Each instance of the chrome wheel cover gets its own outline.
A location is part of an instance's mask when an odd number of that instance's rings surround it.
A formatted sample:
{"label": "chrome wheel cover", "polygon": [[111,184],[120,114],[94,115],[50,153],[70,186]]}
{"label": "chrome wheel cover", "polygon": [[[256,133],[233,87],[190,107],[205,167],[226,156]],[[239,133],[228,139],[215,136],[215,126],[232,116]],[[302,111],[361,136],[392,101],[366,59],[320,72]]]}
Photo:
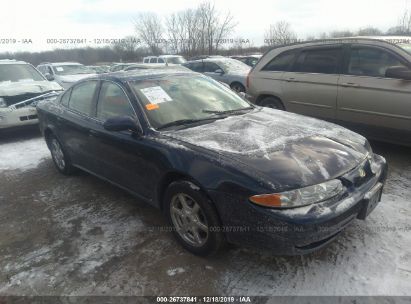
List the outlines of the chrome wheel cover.
{"label": "chrome wheel cover", "polygon": [[191,197],[184,193],[178,193],[172,197],[170,208],[170,214],[174,227],[181,238],[190,245],[196,247],[201,247],[207,242],[209,235],[209,227],[203,211],[198,203]]}

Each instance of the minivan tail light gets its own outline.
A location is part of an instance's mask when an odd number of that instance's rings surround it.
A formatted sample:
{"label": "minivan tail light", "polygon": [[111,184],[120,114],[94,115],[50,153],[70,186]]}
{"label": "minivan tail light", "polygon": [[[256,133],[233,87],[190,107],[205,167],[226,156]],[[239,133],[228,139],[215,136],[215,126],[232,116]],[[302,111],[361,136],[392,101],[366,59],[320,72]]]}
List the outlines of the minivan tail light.
{"label": "minivan tail light", "polygon": [[246,84],[247,90],[250,86],[250,77],[251,71],[250,71],[247,76],[246,80]]}

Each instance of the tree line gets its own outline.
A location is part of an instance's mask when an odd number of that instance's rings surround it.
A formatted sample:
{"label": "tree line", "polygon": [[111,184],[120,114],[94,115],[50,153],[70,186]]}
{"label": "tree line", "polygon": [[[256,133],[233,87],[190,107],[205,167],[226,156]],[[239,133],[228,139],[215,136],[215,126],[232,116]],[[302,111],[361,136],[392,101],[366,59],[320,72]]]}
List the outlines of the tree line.
{"label": "tree line", "polygon": [[291,43],[298,41],[356,36],[385,35],[411,35],[411,12],[407,10],[398,18],[398,23],[385,32],[370,26],[353,31],[347,30],[331,31],[308,36],[303,39],[299,38],[293,29],[291,24],[285,21],[279,21],[272,24],[264,31],[264,44],[260,46],[255,46],[249,41],[240,37],[234,38],[232,36],[238,23],[230,12],[220,12],[213,3],[206,1],[201,3],[196,7],[169,14],[164,19],[152,12],[139,12],[134,19],[135,34],[126,37],[119,43],[103,47],[89,47],[60,49],[38,52],[10,52],[0,54],[0,59],[14,59],[27,61],[35,65],[44,62],[74,61],[88,65],[115,62],[139,62],[144,57],[149,55],[172,54],[179,54],[189,58],[199,55],[238,55],[250,53],[263,52],[273,46]]}

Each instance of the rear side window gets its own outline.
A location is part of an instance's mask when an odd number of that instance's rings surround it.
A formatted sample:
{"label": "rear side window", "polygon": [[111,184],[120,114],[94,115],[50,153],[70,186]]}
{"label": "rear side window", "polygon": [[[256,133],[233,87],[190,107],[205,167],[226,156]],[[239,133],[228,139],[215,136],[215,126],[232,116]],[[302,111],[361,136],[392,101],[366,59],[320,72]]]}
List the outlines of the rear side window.
{"label": "rear side window", "polygon": [[294,65],[293,71],[298,72],[315,73],[330,74],[334,74],[338,73],[338,68],[341,60],[342,50],[341,48],[327,48],[325,49],[321,49],[305,50],[300,53]]}
{"label": "rear side window", "polygon": [[396,66],[401,66],[405,67],[395,56],[383,50],[375,48],[369,47],[354,47],[351,51],[351,53],[347,71],[349,75],[369,76],[374,77],[385,77],[386,70],[391,67]]}
{"label": "rear side window", "polygon": [[194,63],[190,63],[186,65],[185,66],[192,70],[196,72],[200,72],[199,73],[203,72],[203,66],[202,62],[192,62]]}
{"label": "rear side window", "polygon": [[217,64],[210,62],[204,62],[204,67],[203,65],[204,71],[205,72],[214,72],[220,69],[221,69]]}
{"label": "rear side window", "polygon": [[288,51],[281,53],[278,55],[262,68],[263,71],[287,71],[290,69],[291,65],[295,58],[295,51]]}
{"label": "rear side window", "polygon": [[61,98],[61,104],[62,104],[67,107],[68,106],[71,92],[71,90],[67,91],[66,91]]}
{"label": "rear side window", "polygon": [[97,86],[97,81],[88,81],[79,84],[72,88],[69,104],[69,108],[89,116],[91,115],[91,112],[94,94]]}
{"label": "rear side window", "polygon": [[164,63],[164,60],[162,58],[158,58],[158,63]]}
{"label": "rear side window", "polygon": [[105,120],[111,117],[120,116],[130,116],[135,115],[129,101],[123,90],[117,85],[113,83],[108,82],[104,82],[101,87],[97,109],[97,117],[102,120]]}

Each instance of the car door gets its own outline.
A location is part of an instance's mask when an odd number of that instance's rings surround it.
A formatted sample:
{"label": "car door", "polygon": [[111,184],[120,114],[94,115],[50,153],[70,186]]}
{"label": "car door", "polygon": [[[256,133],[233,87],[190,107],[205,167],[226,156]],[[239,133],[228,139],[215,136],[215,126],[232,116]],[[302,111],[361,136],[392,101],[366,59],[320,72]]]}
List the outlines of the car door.
{"label": "car door", "polygon": [[94,124],[94,119],[92,118],[92,114],[97,92],[98,84],[98,80],[91,80],[89,81],[84,81],[75,85],[62,96],[61,103],[66,109],[64,115],[60,115],[57,119],[58,136],[67,152],[68,152],[73,164],[80,166],[90,171],[95,165],[93,152],[89,144],[89,134],[90,130]]}
{"label": "car door", "polygon": [[342,45],[333,45],[329,46],[318,46],[301,49],[297,57],[290,72],[285,72],[282,76],[282,97],[288,111],[299,113],[306,115],[332,120],[336,118],[336,109],[337,89],[340,70],[342,65],[343,49]]}
{"label": "car door", "polygon": [[411,81],[398,79],[389,78],[385,76],[385,72],[389,67],[398,66],[408,67],[409,64],[401,57],[390,50],[376,46],[353,44],[350,49],[347,62],[344,73],[340,78],[338,89],[338,110],[337,115],[338,119],[361,131],[369,135],[392,140],[396,137],[403,140],[405,136],[410,136],[411,132]]}
{"label": "car door", "polygon": [[[203,62],[203,73],[208,76],[218,81],[224,82],[228,84],[229,84],[228,81],[224,75],[224,71],[222,67],[217,64],[213,62]],[[223,73],[221,73],[215,72],[219,70],[223,71]]]}
{"label": "car door", "polygon": [[149,154],[146,140],[142,137],[138,137],[132,131],[124,131],[114,132],[105,130],[103,124],[107,119],[118,116],[132,116],[137,122],[137,115],[127,95],[120,84],[109,81],[102,81],[96,109],[95,120],[89,140],[92,147],[97,166],[94,170],[94,173],[138,194],[147,199],[151,196],[152,184],[150,180],[147,176],[148,172],[154,172],[153,163],[145,156]]}

